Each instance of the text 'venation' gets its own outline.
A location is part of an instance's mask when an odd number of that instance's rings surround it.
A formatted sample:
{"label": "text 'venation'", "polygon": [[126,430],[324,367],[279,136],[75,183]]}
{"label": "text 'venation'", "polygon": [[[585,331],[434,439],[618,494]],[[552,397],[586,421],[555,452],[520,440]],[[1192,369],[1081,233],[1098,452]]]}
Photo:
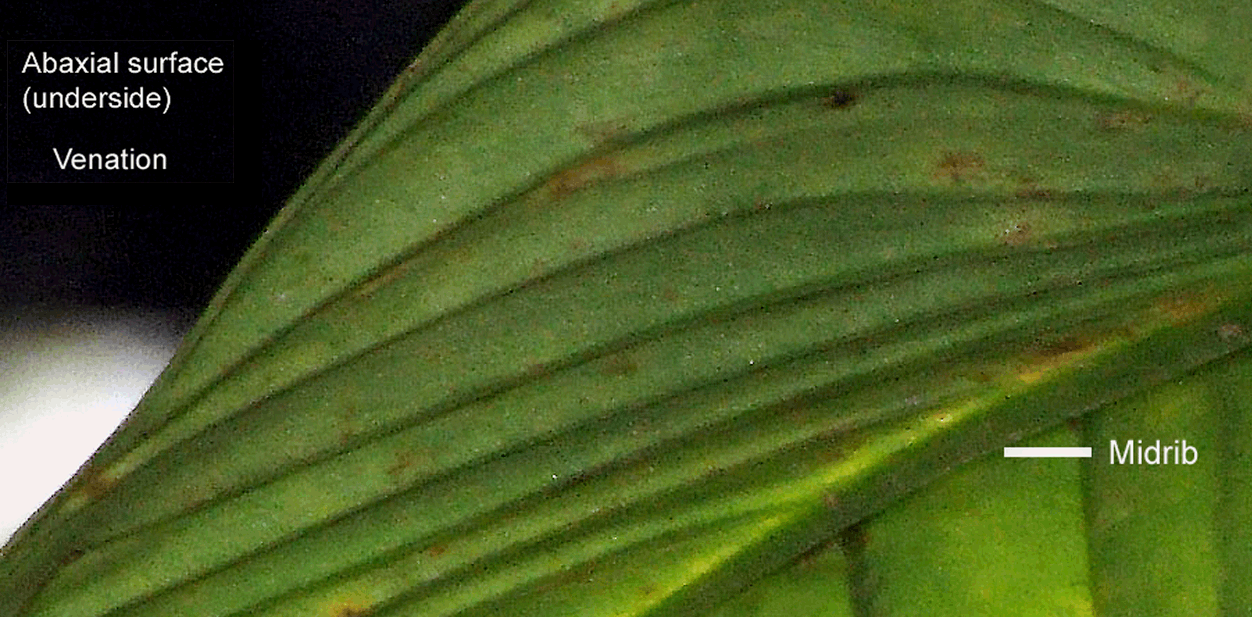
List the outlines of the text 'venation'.
{"label": "text 'venation'", "polygon": [[58,165],[61,169],[118,171],[119,170],[164,170],[168,168],[168,156],[163,153],[136,153],[133,147],[114,153],[79,153],[68,147],[63,155],[57,148],[53,148],[53,153]]}

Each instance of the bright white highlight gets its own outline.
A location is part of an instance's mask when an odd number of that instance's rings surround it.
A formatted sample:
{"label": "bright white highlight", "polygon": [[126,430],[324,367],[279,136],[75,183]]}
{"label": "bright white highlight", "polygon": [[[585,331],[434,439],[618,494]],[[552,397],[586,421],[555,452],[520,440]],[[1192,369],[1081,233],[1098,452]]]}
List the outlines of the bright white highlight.
{"label": "bright white highlight", "polygon": [[1004,447],[1004,457],[1009,458],[1092,458],[1092,448],[1088,447]]}
{"label": "bright white highlight", "polygon": [[83,309],[50,310],[17,307],[0,309],[0,496],[0,544],[4,543],[86,460],[128,414],[171,357],[181,335],[182,325],[173,313]]}

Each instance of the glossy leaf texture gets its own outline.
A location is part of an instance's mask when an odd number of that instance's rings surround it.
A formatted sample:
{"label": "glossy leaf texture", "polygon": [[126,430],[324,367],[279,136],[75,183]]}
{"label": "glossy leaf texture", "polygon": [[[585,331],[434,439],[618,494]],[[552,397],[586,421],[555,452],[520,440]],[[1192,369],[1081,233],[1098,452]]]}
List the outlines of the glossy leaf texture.
{"label": "glossy leaf texture", "polygon": [[[847,603],[867,611],[893,596],[856,574],[899,565],[901,557],[853,541],[856,530],[891,522],[869,517],[959,465],[1013,441],[1246,356],[1252,336],[1252,71],[1252,9],[1215,2],[1043,2],[591,1],[473,1],[414,63],[287,205],[232,273],[166,371],[118,433],[5,549],[0,566],[0,613],[26,616],[697,615],[806,556],[851,572]],[[1124,545],[1174,526],[1087,530],[1092,568]],[[1116,607],[1143,577],[1118,571],[1090,601]],[[1091,472],[1091,491],[1116,490],[1119,478]],[[838,537],[851,547],[851,561],[819,550]],[[1235,550],[1202,566],[1223,573],[1242,555]],[[1215,508],[1239,508],[1231,491],[1212,489]],[[1215,592],[1214,607],[1238,599],[1239,590]],[[1003,472],[975,483],[1001,486]],[[1071,563],[1056,580],[1075,581]]]}

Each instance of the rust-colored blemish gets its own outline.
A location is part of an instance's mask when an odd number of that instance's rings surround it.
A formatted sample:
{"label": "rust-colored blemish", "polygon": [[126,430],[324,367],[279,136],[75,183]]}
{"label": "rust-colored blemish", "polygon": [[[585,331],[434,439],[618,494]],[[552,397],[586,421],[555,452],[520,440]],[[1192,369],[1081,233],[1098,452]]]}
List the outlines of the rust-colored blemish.
{"label": "rust-colored blemish", "polygon": [[1219,326],[1217,332],[1219,337],[1224,341],[1229,342],[1241,339],[1245,337],[1246,333],[1244,329],[1241,325],[1234,323],[1226,323]]}
{"label": "rust-colored blemish", "polygon": [[340,219],[336,216],[332,215],[328,215],[326,219],[326,226],[327,230],[333,233],[340,233],[347,230],[347,225]]}
{"label": "rust-colored blemish", "polygon": [[795,397],[780,402],[775,405],[773,415],[780,418],[786,418],[789,423],[799,426],[811,423],[813,419],[813,406],[810,401],[802,397]]}
{"label": "rust-colored blemish", "polygon": [[1143,129],[1152,119],[1151,115],[1142,112],[1123,110],[1122,111],[1104,112],[1097,114],[1095,120],[1097,128],[1104,131],[1138,131]]}
{"label": "rust-colored blemish", "polygon": [[837,510],[842,506],[842,501],[837,493],[830,492],[823,495],[822,499],[824,506],[832,510]]}
{"label": "rust-colored blemish", "polygon": [[62,567],[67,566],[83,557],[85,553],[79,549],[72,549],[59,559],[59,563]]}
{"label": "rust-colored blemish", "polygon": [[331,613],[332,617],[367,617],[372,611],[367,608],[363,608],[356,605],[342,605],[333,608]]}
{"label": "rust-colored blemish", "polygon": [[798,568],[810,569],[821,563],[821,558],[830,551],[839,549],[837,538],[832,537],[815,545],[797,556],[795,563]]}
{"label": "rust-colored blemish", "polygon": [[545,185],[549,193],[556,198],[562,198],[602,181],[613,178],[622,174],[623,170],[616,159],[605,156],[593,158],[578,165],[555,174]]}
{"label": "rust-colored blemish", "polygon": [[1185,104],[1190,105],[1196,104],[1205,92],[1203,87],[1184,77],[1179,77],[1174,84],[1174,95]]}
{"label": "rust-colored blemish", "polygon": [[1055,199],[1055,194],[1051,190],[1044,188],[1035,187],[1027,189],[1019,189],[1014,195],[1019,199],[1041,201],[1047,201]]}
{"label": "rust-colored blemish", "polygon": [[969,374],[969,379],[978,383],[989,383],[995,381],[995,376],[991,371],[985,370],[975,370]]}
{"label": "rust-colored blemish", "polygon": [[1046,357],[1053,357],[1078,352],[1089,347],[1091,342],[1085,341],[1077,336],[1066,336],[1060,338],[1040,343],[1038,349],[1039,354]]}
{"label": "rust-colored blemish", "polygon": [[984,158],[979,153],[968,151],[947,151],[942,154],[936,165],[932,175],[935,179],[955,183],[961,183],[975,179],[982,175],[986,166]]}
{"label": "rust-colored blemish", "polygon": [[828,109],[842,110],[847,109],[855,105],[859,100],[859,95],[855,92],[851,90],[841,89],[833,90],[829,95],[821,98],[821,104]]}
{"label": "rust-colored blemish", "polygon": [[415,462],[412,453],[406,450],[396,454],[391,465],[387,468],[386,472],[388,476],[394,483],[399,484],[403,483],[407,472],[413,467]]}
{"label": "rust-colored blemish", "polygon": [[1032,349],[1028,350],[1023,359],[1021,368],[1017,373],[1018,379],[1026,383],[1037,382],[1053,370],[1070,365],[1100,348],[1100,342],[1087,336],[1068,335],[1062,337],[1036,342]]}
{"label": "rust-colored blemish", "polygon": [[415,475],[414,470],[420,467],[427,467],[431,461],[430,451],[421,448],[415,449],[407,449],[396,452],[391,463],[386,470],[388,476],[396,485],[402,485],[411,481]]}
{"label": "rust-colored blemish", "polygon": [[425,69],[425,63],[422,57],[418,57],[405,68],[401,76],[402,80],[406,81],[418,78]]}
{"label": "rust-colored blemish", "polygon": [[633,436],[637,436],[641,434],[646,434],[652,430],[652,422],[645,418],[641,418],[632,421],[630,425],[630,434]]}
{"label": "rust-colored blemish", "polygon": [[861,522],[850,526],[837,536],[836,540],[838,544],[846,554],[854,555],[863,553],[872,540],[871,534],[866,527],[865,523]]}
{"label": "rust-colored blemish", "polygon": [[425,63],[420,59],[416,59],[401,72],[398,82],[402,82],[404,86],[397,84],[384,93],[382,104],[383,109],[387,111],[391,111],[402,101],[409,91],[408,85],[415,80],[420,78],[425,69]]}
{"label": "rust-colored blemish", "polygon": [[618,140],[628,132],[628,127],[626,123],[621,121],[601,121],[581,124],[575,127],[575,131],[595,145],[599,145]]}
{"label": "rust-colored blemish", "polygon": [[528,273],[531,278],[539,278],[548,272],[548,262],[545,258],[537,257],[532,259]]}
{"label": "rust-colored blemish", "polygon": [[536,590],[541,593],[545,593],[559,587],[583,581],[588,581],[593,578],[596,566],[595,562],[587,562],[556,573],[548,577],[537,585]]}
{"label": "rust-colored blemish", "polygon": [[1077,434],[1082,434],[1084,431],[1084,420],[1082,416],[1070,417],[1066,422],[1067,429],[1071,432]]}
{"label": "rust-colored blemish", "polygon": [[426,549],[426,554],[432,558],[440,558],[448,552],[448,547],[443,544],[434,544]]}
{"label": "rust-colored blemish", "polygon": [[1029,243],[1032,238],[1031,225],[1026,221],[1017,221],[1012,223],[1003,230],[1001,234],[1001,239],[1004,244],[1008,246],[1021,246]]}
{"label": "rust-colored blemish", "polygon": [[335,414],[335,424],[338,435],[338,439],[341,446],[347,446],[357,434],[356,417],[358,414],[358,409],[354,403],[349,402],[337,408]]}
{"label": "rust-colored blemish", "polygon": [[636,373],[639,367],[635,360],[627,353],[623,352],[605,358],[600,369],[600,374],[607,377],[626,377]]}
{"label": "rust-colored blemish", "polygon": [[[1191,199],[1198,193],[1203,192],[1208,189],[1211,183],[1211,179],[1204,175],[1199,175],[1187,177],[1168,167],[1163,167],[1153,175],[1151,181],[1153,187],[1161,192],[1164,199],[1183,200]],[[1156,209],[1154,203],[1152,209]]]}
{"label": "rust-colored blemish", "polygon": [[109,492],[116,483],[116,479],[105,476],[103,472],[97,471],[88,475],[79,489],[80,493],[89,500],[95,500],[99,499]]}
{"label": "rust-colored blemish", "polygon": [[365,282],[356,290],[355,295],[358,298],[370,298],[380,289],[393,283],[405,275],[409,267],[409,262],[403,262],[381,272]]}
{"label": "rust-colored blemish", "polygon": [[547,363],[542,361],[539,357],[532,356],[528,356],[524,361],[526,365],[526,375],[531,378],[538,378],[543,377],[550,373],[551,369]]}
{"label": "rust-colored blemish", "polygon": [[1022,176],[1017,178],[1017,186],[1014,194],[1016,198],[1021,200],[1044,201],[1051,200],[1055,198],[1053,191],[1041,186],[1038,179],[1032,176]]}
{"label": "rust-colored blemish", "polygon": [[1153,306],[1154,310],[1174,325],[1179,325],[1208,313],[1213,310],[1220,300],[1217,294],[1212,294],[1197,292],[1185,292],[1157,299]]}

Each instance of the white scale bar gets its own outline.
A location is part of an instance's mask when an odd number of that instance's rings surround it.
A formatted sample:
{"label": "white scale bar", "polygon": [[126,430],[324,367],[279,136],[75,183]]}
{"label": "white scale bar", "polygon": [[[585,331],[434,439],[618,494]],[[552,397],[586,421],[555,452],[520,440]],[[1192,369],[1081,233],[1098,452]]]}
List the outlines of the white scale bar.
{"label": "white scale bar", "polygon": [[1004,457],[1009,458],[1092,458],[1092,448],[1088,447],[1004,447]]}

